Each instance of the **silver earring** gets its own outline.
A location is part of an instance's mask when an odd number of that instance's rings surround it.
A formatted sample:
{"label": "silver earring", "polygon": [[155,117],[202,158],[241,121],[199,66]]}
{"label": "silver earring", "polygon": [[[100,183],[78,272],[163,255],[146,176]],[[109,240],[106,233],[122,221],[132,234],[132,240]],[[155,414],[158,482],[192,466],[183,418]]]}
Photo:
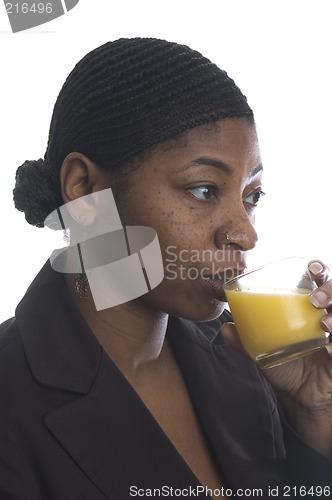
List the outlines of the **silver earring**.
{"label": "silver earring", "polygon": [[77,274],[75,280],[75,289],[76,291],[79,295],[81,299],[87,299],[89,290],[89,282],[87,276],[85,272],[84,272]]}
{"label": "silver earring", "polygon": [[[75,282],[75,290],[79,295],[81,299],[87,299],[90,287],[89,288],[89,283],[88,278],[85,271],[83,259],[82,255],[81,244],[78,242],[77,246],[80,262],[82,271],[76,275]],[[87,245],[86,244],[87,236],[86,231],[85,218],[83,219],[84,231],[84,235],[83,246]]]}

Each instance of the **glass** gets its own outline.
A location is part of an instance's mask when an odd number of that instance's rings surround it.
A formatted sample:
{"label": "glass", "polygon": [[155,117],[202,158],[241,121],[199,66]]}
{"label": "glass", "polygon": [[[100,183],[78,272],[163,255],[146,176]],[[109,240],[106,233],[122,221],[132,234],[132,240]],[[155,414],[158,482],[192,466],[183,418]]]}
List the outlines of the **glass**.
{"label": "glass", "polygon": [[224,286],[226,297],[238,332],[243,345],[250,357],[262,368],[269,368],[303,356],[323,347],[328,341],[328,334],[320,328],[320,319],[328,312],[316,308],[310,303],[309,298],[311,294],[317,287],[308,270],[305,259],[298,257],[290,257],[246,272],[228,281]]}

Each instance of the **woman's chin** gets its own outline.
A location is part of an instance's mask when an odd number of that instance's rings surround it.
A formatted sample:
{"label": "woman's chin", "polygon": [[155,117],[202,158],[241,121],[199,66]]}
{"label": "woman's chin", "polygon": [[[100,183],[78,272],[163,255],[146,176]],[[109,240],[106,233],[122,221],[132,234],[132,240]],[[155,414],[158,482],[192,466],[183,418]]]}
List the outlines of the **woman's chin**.
{"label": "woman's chin", "polygon": [[201,304],[197,307],[194,306],[181,308],[183,310],[179,310],[169,313],[170,315],[183,318],[184,319],[196,322],[202,322],[211,321],[217,319],[223,312],[225,308],[226,304],[225,302],[215,301],[213,303],[205,304]]}

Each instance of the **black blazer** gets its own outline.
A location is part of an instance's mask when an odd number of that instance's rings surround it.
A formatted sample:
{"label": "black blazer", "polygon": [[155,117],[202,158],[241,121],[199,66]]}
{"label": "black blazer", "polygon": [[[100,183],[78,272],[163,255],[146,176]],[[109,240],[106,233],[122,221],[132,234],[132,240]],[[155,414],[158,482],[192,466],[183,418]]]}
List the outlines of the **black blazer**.
{"label": "black blazer", "polygon": [[[164,496],[182,492],[181,498],[190,493],[195,497],[200,490],[198,481],[135,392],[104,351],[76,308],[60,274],[53,271],[47,262],[16,309],[15,318],[7,321],[0,328],[0,500],[126,500],[132,498],[151,498],[152,488],[163,488]],[[227,487],[234,492],[238,489],[261,489],[263,498],[269,498],[269,489],[278,487],[280,499],[288,485],[316,485],[332,487],[332,463],[306,446],[287,424],[281,422],[274,393],[254,365],[227,345],[219,333],[221,322],[231,318],[226,311],[219,320],[197,324],[171,317],[167,333],[181,369],[208,443]]]}

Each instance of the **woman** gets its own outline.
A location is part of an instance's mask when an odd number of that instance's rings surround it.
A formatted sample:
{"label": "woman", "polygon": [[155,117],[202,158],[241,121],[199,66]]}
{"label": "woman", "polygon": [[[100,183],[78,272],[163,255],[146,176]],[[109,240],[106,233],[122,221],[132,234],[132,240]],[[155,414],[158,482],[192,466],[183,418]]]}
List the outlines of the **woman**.
{"label": "woman", "polygon": [[[310,496],[310,486],[326,495],[332,484],[332,363],[328,349],[261,374],[245,355],[231,348],[229,343],[241,351],[230,315],[225,309],[222,279],[244,268],[246,252],[255,246],[257,236],[253,226],[254,211],[262,193],[261,180],[262,168],[253,114],[243,94],[225,72],[188,47],[156,39],[123,39],[105,44],[85,56],[69,75],[55,104],[45,158],[36,162],[27,161],[18,169],[14,197],[17,209],[24,211],[29,223],[42,227],[50,212],[111,188],[123,226],[148,226],[157,232],[164,264],[164,279],[149,292],[114,307],[97,309],[85,274],[59,274],[47,262],[16,309],[15,317],[1,326],[1,407],[0,499],[87,499],[174,496],[225,497],[243,493],[267,497],[297,496],[297,487]],[[323,263],[311,262],[310,269],[320,286],[312,298],[318,308],[332,305],[332,286]],[[91,222],[86,212],[77,215],[86,230]],[[332,315],[323,318],[328,331]],[[277,410],[276,392],[282,403]]]}

